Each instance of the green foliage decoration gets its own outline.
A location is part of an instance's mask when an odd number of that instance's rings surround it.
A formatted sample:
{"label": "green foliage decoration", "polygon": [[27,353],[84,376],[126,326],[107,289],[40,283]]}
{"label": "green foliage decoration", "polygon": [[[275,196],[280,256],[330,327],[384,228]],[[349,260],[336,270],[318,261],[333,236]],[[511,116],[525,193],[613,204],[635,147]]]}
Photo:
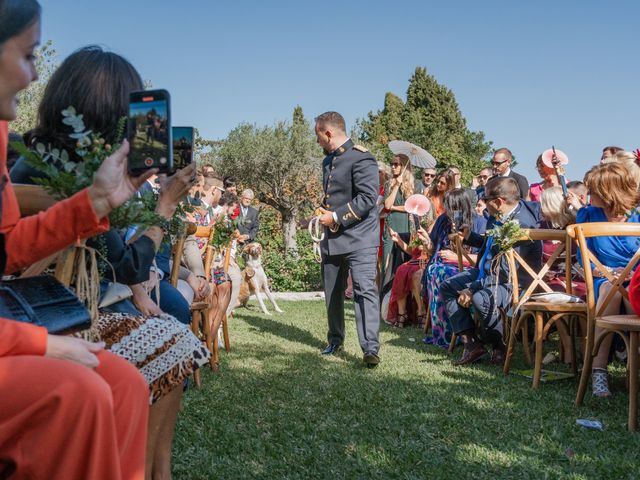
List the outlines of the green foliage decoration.
{"label": "green foliage decoration", "polygon": [[[24,157],[29,165],[45,175],[34,179],[35,183],[41,185],[50,195],[59,200],[65,199],[90,186],[96,173],[105,159],[119,148],[120,144],[107,144],[100,134],[86,129],[82,114],[78,114],[73,106],[62,111],[63,123],[74,130],[68,136],[76,142],[75,154],[81,161],[72,160],[68,151],[37,143],[32,150],[20,142],[13,142],[12,147]],[[144,191],[110,212],[109,219],[112,228],[123,229],[133,226],[142,229],[155,225],[165,226],[171,235],[179,235],[184,231],[185,225],[183,219],[191,207],[179,205],[172,219],[168,221],[155,212],[158,196],[152,191]],[[122,118],[118,123],[115,137],[120,141],[123,137],[127,118]]]}

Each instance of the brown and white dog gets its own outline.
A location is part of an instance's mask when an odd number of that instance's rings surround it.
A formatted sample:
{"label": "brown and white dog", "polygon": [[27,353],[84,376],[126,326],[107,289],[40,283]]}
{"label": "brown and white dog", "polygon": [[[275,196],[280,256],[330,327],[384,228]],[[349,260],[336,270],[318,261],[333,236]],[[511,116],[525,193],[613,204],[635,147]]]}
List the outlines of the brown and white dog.
{"label": "brown and white dog", "polygon": [[266,295],[273,305],[274,309],[279,313],[284,313],[278,306],[269,288],[269,281],[265,273],[261,261],[262,247],[258,242],[253,242],[246,245],[242,251],[243,256],[245,260],[245,267],[242,272],[242,283],[240,288],[239,301],[239,305],[246,306],[251,295],[255,294],[262,310],[267,316],[271,314],[266,307],[262,297],[262,292]]}

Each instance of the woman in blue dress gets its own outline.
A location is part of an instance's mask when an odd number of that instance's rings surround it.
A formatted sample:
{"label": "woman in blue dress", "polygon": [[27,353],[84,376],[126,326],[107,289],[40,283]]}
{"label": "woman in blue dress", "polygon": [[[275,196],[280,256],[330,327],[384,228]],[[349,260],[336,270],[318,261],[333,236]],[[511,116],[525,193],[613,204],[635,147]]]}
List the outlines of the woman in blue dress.
{"label": "woman in blue dress", "polygon": [[[636,209],[639,200],[637,174],[640,172],[629,170],[639,168],[635,166],[628,167],[619,163],[608,163],[591,169],[586,175],[585,182],[590,194],[591,205],[578,210],[576,223],[601,222],[640,222],[640,216]],[[586,242],[591,253],[614,275],[624,269],[640,246],[640,237],[608,236],[588,238]],[[599,397],[609,397],[607,364],[613,338],[610,334],[601,345],[592,365],[592,387],[593,395]],[[606,294],[612,287],[611,283],[594,267],[594,286],[597,310],[600,306],[600,299],[606,298]],[[630,305],[617,293],[600,315],[618,314],[623,306],[631,313]],[[595,339],[602,332],[596,328]],[[578,251],[578,257],[582,264],[582,258]]]}

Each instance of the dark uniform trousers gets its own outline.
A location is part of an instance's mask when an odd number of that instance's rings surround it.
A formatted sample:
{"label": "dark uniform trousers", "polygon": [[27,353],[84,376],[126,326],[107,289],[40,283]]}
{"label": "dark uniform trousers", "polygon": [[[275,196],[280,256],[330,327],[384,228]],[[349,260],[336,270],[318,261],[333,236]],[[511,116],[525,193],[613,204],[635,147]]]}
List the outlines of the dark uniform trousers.
{"label": "dark uniform trousers", "polygon": [[378,353],[380,345],[378,335],[380,318],[379,309],[379,301],[376,282],[376,268],[378,247],[368,247],[360,250],[338,255],[323,255],[322,269],[329,327],[328,340],[329,344],[343,345],[345,336],[344,313],[344,295],[349,269],[352,273],[353,291],[353,298],[355,306],[355,317],[358,336],[361,348],[366,353]]}
{"label": "dark uniform trousers", "polygon": [[[493,277],[489,276],[483,280],[483,287],[472,294],[472,307],[479,319],[480,335],[482,340],[495,346],[499,346],[502,341],[503,327],[499,312],[499,308],[509,307],[512,297],[510,284],[503,283],[495,284]],[[472,282],[476,281],[479,273],[477,267],[459,273],[443,282],[441,292],[444,302],[445,310],[451,323],[453,331],[457,334],[476,329],[471,312],[471,308],[464,308],[457,302],[460,292],[469,287]]]}

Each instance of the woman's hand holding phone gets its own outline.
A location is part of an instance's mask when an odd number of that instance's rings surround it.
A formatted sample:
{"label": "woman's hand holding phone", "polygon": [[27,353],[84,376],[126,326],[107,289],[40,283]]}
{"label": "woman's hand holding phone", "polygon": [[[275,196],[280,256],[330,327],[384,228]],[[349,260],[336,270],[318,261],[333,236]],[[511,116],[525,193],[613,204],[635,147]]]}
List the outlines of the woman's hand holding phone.
{"label": "woman's hand holding phone", "polygon": [[157,169],[151,169],[136,177],[131,176],[127,167],[127,157],[129,150],[129,143],[125,140],[120,148],[105,160],[95,174],[93,183],[88,189],[90,199],[95,212],[98,218],[103,218],[108,215],[110,211],[124,204],[144,183],[149,178],[157,172]]}
{"label": "woman's hand holding phone", "polygon": [[172,217],[178,204],[188,193],[195,181],[196,169],[195,162],[178,171],[174,175],[160,179],[160,190],[158,203],[156,212],[168,219]]}

